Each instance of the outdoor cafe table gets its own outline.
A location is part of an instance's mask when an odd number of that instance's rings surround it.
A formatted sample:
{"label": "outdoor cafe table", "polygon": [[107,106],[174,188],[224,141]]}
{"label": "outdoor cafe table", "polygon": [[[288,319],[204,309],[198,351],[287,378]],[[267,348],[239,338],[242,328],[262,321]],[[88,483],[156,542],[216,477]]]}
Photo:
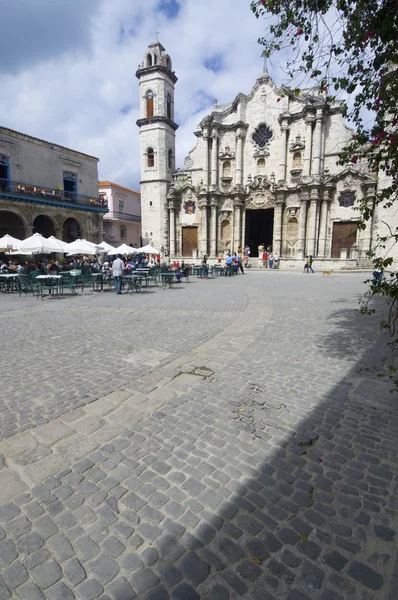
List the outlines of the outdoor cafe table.
{"label": "outdoor cafe table", "polygon": [[10,292],[13,291],[13,287],[16,281],[17,281],[18,275],[17,273],[3,273],[5,274],[0,274],[0,282],[5,281],[7,287],[6,288],[6,292]]}
{"label": "outdoor cafe table", "polygon": [[[40,286],[40,293],[43,298],[43,289],[46,285],[46,280],[51,286],[51,281],[54,280],[56,281],[56,288],[57,294],[59,293],[60,289],[60,285],[62,277],[62,275],[52,275],[49,274],[45,275],[38,275],[35,279],[35,281],[38,281]],[[49,292],[51,296],[51,288],[49,288]]]}
{"label": "outdoor cafe table", "polygon": [[128,292],[131,291],[131,294],[134,290],[137,292],[139,292],[142,286],[142,281],[147,279],[145,275],[135,274],[130,274],[132,275],[127,275],[123,276],[123,282],[126,281],[128,285]]}

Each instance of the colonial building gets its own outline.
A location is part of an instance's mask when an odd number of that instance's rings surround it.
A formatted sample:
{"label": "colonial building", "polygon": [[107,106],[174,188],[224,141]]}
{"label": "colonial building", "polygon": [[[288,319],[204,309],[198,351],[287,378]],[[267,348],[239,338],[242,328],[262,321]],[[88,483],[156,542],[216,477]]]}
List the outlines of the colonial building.
{"label": "colonial building", "polygon": [[140,193],[115,183],[107,181],[99,181],[99,191],[100,197],[108,207],[109,211],[104,217],[104,240],[116,247],[124,243],[136,247],[141,247],[141,212]]}
{"label": "colonial building", "polygon": [[321,262],[324,268],[352,268],[365,263],[382,216],[376,212],[366,228],[353,235],[358,217],[356,207],[358,200],[373,193],[379,183],[374,173],[369,173],[360,160],[349,167],[338,166],[339,154],[352,135],[343,118],[343,106],[340,102],[329,103],[323,95],[310,90],[304,91],[298,96],[286,87],[278,88],[265,72],[259,77],[248,95],[240,93],[232,103],[220,105],[215,100],[212,112],[201,121],[196,132],[196,145],[186,158],[182,169],[175,169],[175,132],[178,126],[174,120],[174,88],[177,78],[172,69],[171,59],[160,42],[156,40],[150,45],[136,74],[139,80],[141,117],[136,123],[140,127],[142,223],[144,241],[164,250],[172,257],[190,258],[206,254],[214,259],[247,243],[251,249],[251,256],[257,256],[258,246],[263,243],[282,256],[281,266],[302,265],[302,257],[309,253]]}
{"label": "colonial building", "polygon": [[2,127],[0,127],[0,236],[8,233],[16,238],[23,239],[37,232],[47,236],[53,235],[68,242],[81,237],[94,241],[101,241],[103,233],[103,216],[108,210],[99,197],[98,186],[98,158]]}

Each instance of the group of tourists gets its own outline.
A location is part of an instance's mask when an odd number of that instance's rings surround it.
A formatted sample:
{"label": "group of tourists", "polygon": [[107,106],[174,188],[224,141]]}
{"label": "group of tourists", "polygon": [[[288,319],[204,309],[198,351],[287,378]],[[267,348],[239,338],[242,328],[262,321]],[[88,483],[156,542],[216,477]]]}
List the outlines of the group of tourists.
{"label": "group of tourists", "polygon": [[280,258],[279,254],[277,252],[273,252],[271,246],[266,247],[263,243],[258,246],[258,256],[262,263],[263,268],[275,269],[279,268],[279,264]]}

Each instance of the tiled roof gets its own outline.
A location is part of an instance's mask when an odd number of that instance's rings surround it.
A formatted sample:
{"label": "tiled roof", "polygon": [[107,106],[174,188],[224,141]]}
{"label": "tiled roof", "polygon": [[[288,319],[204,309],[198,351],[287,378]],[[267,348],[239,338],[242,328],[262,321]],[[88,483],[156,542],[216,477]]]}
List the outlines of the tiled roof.
{"label": "tiled roof", "polygon": [[99,181],[98,184],[99,184],[99,188],[104,187],[115,187],[119,189],[134,193],[140,195],[140,192],[138,192],[129,188],[125,187],[115,183],[108,181]]}
{"label": "tiled roof", "polygon": [[7,133],[15,134],[23,136],[32,140],[38,141],[49,145],[58,148],[72,152],[99,161],[99,158],[85,153],[80,151],[76,150],[54,143],[23,133],[0,125],[0,134],[3,130],[6,134]]}

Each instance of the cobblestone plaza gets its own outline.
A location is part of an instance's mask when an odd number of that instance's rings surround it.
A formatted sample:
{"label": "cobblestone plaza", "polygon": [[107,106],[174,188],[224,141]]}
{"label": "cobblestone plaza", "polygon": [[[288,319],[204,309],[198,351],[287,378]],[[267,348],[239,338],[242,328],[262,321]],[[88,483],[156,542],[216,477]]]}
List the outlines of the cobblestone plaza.
{"label": "cobblestone plaza", "polygon": [[384,377],[390,358],[386,334],[379,329],[378,319],[360,316],[357,302],[365,290],[363,273],[331,275],[249,271],[243,276],[198,280],[166,290],[152,288],[135,295],[88,292],[78,296],[52,300],[6,294],[0,296],[1,347],[0,466],[0,599],[100,600],[224,600],[242,598],[250,600],[396,600],[398,593],[396,549],[397,513],[397,401]]}

